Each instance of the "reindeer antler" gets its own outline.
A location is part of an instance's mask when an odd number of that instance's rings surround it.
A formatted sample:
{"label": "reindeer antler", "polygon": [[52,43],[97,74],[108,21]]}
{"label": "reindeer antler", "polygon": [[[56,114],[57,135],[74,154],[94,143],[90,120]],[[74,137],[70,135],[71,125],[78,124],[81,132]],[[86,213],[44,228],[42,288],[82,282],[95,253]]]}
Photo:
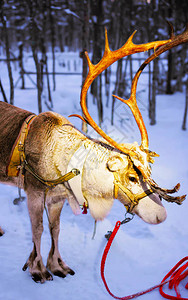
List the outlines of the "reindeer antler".
{"label": "reindeer antler", "polygon": [[[102,58],[100,62],[95,65],[91,63],[87,52],[85,52],[89,68],[88,74],[82,88],[81,93],[80,102],[84,117],[77,115],[70,115],[78,117],[89,124],[92,128],[114,147],[126,154],[132,156],[136,156],[135,152],[120,145],[104,132],[95,122],[90,115],[87,108],[86,103],[86,98],[87,92],[94,79],[106,69],[115,62],[124,57],[132,54],[141,52],[146,51],[153,48],[155,49],[163,45],[167,44],[167,43],[172,40],[156,41],[144,44],[135,45],[132,41],[134,35],[135,35],[136,31],[132,34],[124,45],[120,49],[113,51],[110,50],[108,40],[107,31],[105,28],[105,50]],[[143,138],[148,141],[147,132],[140,112],[137,106],[135,97],[134,106],[137,112],[134,113],[134,118],[135,116],[138,124],[139,122],[139,127],[142,133]],[[144,145],[145,148],[149,147],[147,141]]]}
{"label": "reindeer antler", "polygon": [[148,137],[146,129],[141,115],[137,105],[136,96],[136,92],[138,80],[142,72],[147,65],[149,63],[157,57],[168,50],[180,44],[188,42],[188,23],[185,30],[182,34],[175,36],[174,33],[173,26],[169,23],[171,30],[171,40],[165,44],[155,51],[152,55],[148,57],[145,61],[140,67],[134,77],[132,83],[131,91],[131,95],[129,99],[127,100],[122,99],[118,96],[112,95],[116,98],[129,106],[131,110],[139,128],[141,133],[141,140],[142,140],[141,144],[144,149],[148,149]]}
{"label": "reindeer antler", "polygon": [[[102,130],[95,122],[90,115],[87,108],[86,103],[86,98],[87,92],[94,79],[106,69],[115,62],[124,57],[132,54],[145,51],[154,48],[154,50],[159,47],[161,47],[144,62],[137,72],[132,82],[131,95],[129,99],[125,100],[116,96],[115,97],[119,99],[130,107],[141,133],[142,142],[142,146],[146,151],[148,148],[148,138],[147,131],[145,127],[144,122],[136,102],[136,93],[137,83],[140,75],[142,71],[149,62],[162,53],[175,46],[184,42],[184,34],[175,37],[172,33],[170,40],[160,41],[156,41],[144,44],[136,45],[132,42],[133,37],[136,31],[132,34],[124,45],[120,49],[113,51],[110,50],[108,40],[107,31],[105,28],[105,50],[102,58],[100,62],[95,65],[91,63],[87,52],[85,52],[89,68],[89,71],[81,91],[81,98],[80,102],[83,114],[83,117],[76,115],[72,115],[80,118],[87,123],[98,133],[115,148],[130,156],[135,156],[136,154],[133,150],[126,148],[119,144],[115,141]],[[178,37],[181,41],[178,42]]]}

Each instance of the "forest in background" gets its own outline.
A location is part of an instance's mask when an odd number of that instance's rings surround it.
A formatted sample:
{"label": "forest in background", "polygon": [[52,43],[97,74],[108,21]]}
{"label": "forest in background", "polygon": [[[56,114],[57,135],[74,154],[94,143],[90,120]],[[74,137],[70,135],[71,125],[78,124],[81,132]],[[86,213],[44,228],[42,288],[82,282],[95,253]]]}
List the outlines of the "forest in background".
{"label": "forest in background", "polygon": [[[178,1],[174,0],[71,0],[25,0],[21,1],[11,0],[0,0],[0,59],[5,60],[7,64],[10,83],[10,95],[6,95],[3,86],[3,79],[0,80],[0,86],[4,101],[14,104],[14,80],[12,72],[12,64],[16,59],[19,64],[23,90],[25,86],[24,81],[25,72],[23,62],[24,51],[31,52],[33,57],[36,70],[36,84],[38,92],[38,111],[42,112],[42,103],[41,98],[44,86],[43,79],[45,74],[48,79],[48,98],[52,104],[51,90],[56,90],[56,71],[55,66],[56,52],[71,51],[79,52],[80,57],[82,57],[82,83],[85,79],[87,74],[87,64],[84,54],[85,49],[89,52],[95,65],[101,59],[104,48],[104,29],[107,27],[111,50],[119,49],[132,33],[137,30],[133,43],[142,43],[155,40],[167,39],[169,35],[169,26],[167,21],[171,23],[176,34],[182,33],[188,21],[188,4],[187,0]],[[186,89],[185,110],[182,129],[186,129],[186,121],[188,106],[188,85],[187,74],[188,58],[186,45],[181,45],[167,52],[161,59],[155,59],[153,64],[148,67],[149,84],[148,95],[148,108],[151,125],[156,123],[156,95],[163,93],[169,94]],[[125,98],[129,95],[131,82],[134,76],[133,65],[134,56],[130,56],[118,61],[116,68],[116,79],[114,87],[114,93]],[[106,103],[102,99],[102,76],[97,77],[92,86],[91,91],[98,108],[99,124],[103,122],[103,109],[109,102],[109,90],[111,74],[110,67],[104,74],[105,81]],[[51,53],[53,63],[52,80],[48,77],[48,53]],[[112,124],[115,104],[115,98],[113,98],[111,120]],[[15,55],[19,48],[19,56]]]}

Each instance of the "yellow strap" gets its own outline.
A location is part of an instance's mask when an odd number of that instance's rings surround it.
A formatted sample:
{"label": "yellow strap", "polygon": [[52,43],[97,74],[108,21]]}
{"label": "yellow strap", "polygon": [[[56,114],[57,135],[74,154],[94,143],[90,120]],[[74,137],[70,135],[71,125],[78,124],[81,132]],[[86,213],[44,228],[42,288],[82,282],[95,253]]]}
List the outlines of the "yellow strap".
{"label": "yellow strap", "polygon": [[135,196],[135,200],[138,201],[147,196],[153,193],[153,190],[152,189],[148,189],[146,190],[142,193],[140,194],[136,194]]}
{"label": "yellow strap", "polygon": [[[138,194],[134,194],[127,188],[121,184],[119,180],[118,175],[116,172],[113,172],[114,176],[114,196],[116,200],[118,196],[118,189],[120,188],[128,197],[131,202],[131,205],[132,209],[135,205],[137,205],[139,201],[140,200],[149,195],[153,193],[153,191],[152,189],[148,189],[143,192]],[[127,206],[126,204],[125,206]]]}
{"label": "yellow strap", "polygon": [[21,164],[21,157],[24,156],[24,146],[25,140],[28,134],[29,128],[31,124],[31,123],[36,116],[37,115],[29,115],[31,116],[27,117],[22,126],[18,136],[13,147],[11,152],[9,166],[8,164],[7,171],[7,175],[11,177],[17,177],[19,174],[19,168]]}
{"label": "yellow strap", "polygon": [[118,175],[116,172],[113,172],[114,178],[114,197],[117,198],[118,196],[118,192],[119,188],[126,194],[131,201],[134,201],[134,194],[127,188],[120,183]]}
{"label": "yellow strap", "polygon": [[118,197],[118,192],[119,188],[116,180],[114,180],[114,198],[117,199]]}
{"label": "yellow strap", "polygon": [[28,171],[31,174],[39,181],[43,184],[47,186],[49,188],[53,188],[59,184],[61,184],[65,182],[66,181],[68,181],[74,177],[80,174],[80,172],[79,170],[74,168],[69,172],[62,176],[57,179],[53,180],[46,180],[39,176],[27,162],[25,159],[24,164],[24,169]]}

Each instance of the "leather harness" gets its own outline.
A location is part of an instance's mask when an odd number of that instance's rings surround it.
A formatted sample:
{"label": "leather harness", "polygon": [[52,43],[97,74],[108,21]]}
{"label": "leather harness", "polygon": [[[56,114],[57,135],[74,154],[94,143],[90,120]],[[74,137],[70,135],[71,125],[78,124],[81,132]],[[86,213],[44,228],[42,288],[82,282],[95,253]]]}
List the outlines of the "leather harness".
{"label": "leather harness", "polygon": [[[36,173],[31,166],[27,162],[24,150],[24,145],[32,122],[36,117],[36,115],[31,115],[27,117],[22,126],[19,134],[14,144],[13,148],[11,152],[9,163],[7,169],[7,175],[11,177],[16,177],[19,175],[20,169],[25,169],[30,173],[39,181],[47,187],[47,190],[65,182],[75,177],[75,179],[70,182],[70,186],[78,201],[81,206],[86,205],[88,208],[88,202],[82,191],[82,169],[88,154],[91,148],[87,150],[85,149],[85,153],[82,159],[75,155],[79,153],[80,149],[84,147],[83,145],[78,148],[73,155],[68,165],[66,174],[62,176],[55,180],[45,180]],[[133,194],[129,189],[122,185],[119,179],[117,172],[112,172],[114,176],[114,198],[117,200],[119,188],[127,196],[130,202],[129,204],[123,204],[130,213],[139,202],[140,200],[153,193],[152,189],[149,189],[141,193]],[[78,188],[74,187],[76,182],[77,187]],[[76,164],[77,168],[74,167]]]}
{"label": "leather harness", "polygon": [[7,175],[10,177],[16,177],[18,176],[20,171],[20,167],[22,163],[22,159],[23,161],[25,159],[24,148],[25,141],[28,134],[29,129],[32,122],[36,117],[36,115],[33,115],[33,114],[28,117],[27,117],[23,123],[18,136],[13,146],[10,157],[9,162],[7,168]]}
{"label": "leather harness", "polygon": [[135,194],[134,194],[127,188],[123,185],[121,183],[118,176],[117,172],[113,172],[114,178],[114,198],[117,199],[118,197],[118,193],[119,189],[127,196],[130,202],[129,204],[124,204],[124,205],[129,213],[130,213],[139,202],[139,201],[147,196],[151,195],[153,192],[153,190],[152,189],[148,189],[141,193]]}
{"label": "leather harness", "polygon": [[59,184],[61,184],[69,180],[80,173],[78,169],[73,168],[71,171],[55,180],[46,180],[39,176],[33,169],[29,164],[26,159],[24,145],[32,122],[37,116],[33,114],[28,117],[25,120],[21,128],[18,136],[16,140],[12,149],[9,161],[7,168],[7,175],[10,177],[18,177],[21,169],[25,169],[26,170],[31,174],[39,181],[47,187],[47,189],[53,188]]}

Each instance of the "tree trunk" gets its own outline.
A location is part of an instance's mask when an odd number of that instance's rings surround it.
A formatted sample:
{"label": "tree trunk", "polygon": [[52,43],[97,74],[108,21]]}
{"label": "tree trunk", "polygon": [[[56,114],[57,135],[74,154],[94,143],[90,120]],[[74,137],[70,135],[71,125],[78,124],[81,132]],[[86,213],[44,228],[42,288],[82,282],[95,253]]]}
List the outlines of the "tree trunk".
{"label": "tree trunk", "polygon": [[[151,115],[152,98],[152,77],[151,64],[149,64],[148,67],[149,68],[148,75],[148,93],[149,109],[149,118],[151,121],[152,115],[151,117],[152,113]],[[151,52],[149,51],[148,55],[150,56]]]}
{"label": "tree trunk", "polygon": [[38,110],[40,114],[42,111],[42,78],[41,69],[41,65],[38,58],[37,51],[33,46],[32,48],[33,56],[35,64],[37,76],[37,86],[38,96],[37,94],[38,102]]}
{"label": "tree trunk", "polygon": [[42,92],[42,82],[41,69],[41,65],[38,58],[37,48],[38,38],[39,34],[38,29],[34,20],[34,12],[33,14],[34,8],[35,10],[34,4],[31,0],[27,0],[27,4],[29,9],[30,17],[30,32],[31,46],[36,69],[37,77],[37,86],[38,96],[37,94],[38,102],[38,109],[39,113],[42,112],[42,98],[41,100]]}
{"label": "tree trunk", "polygon": [[57,90],[56,89],[55,71],[55,33],[54,22],[55,24],[54,19],[52,13],[52,7],[51,0],[49,0],[49,18],[50,22],[51,38],[52,54],[52,61],[53,83],[53,91]]}
{"label": "tree trunk", "polygon": [[3,0],[0,4],[0,15],[1,21],[3,25],[3,29],[4,33],[5,41],[6,54],[7,64],[9,78],[10,88],[10,104],[14,104],[14,84],[13,80],[11,64],[10,59],[10,49],[8,33],[7,29],[6,18],[4,15],[3,6]]}
{"label": "tree trunk", "polygon": [[64,46],[63,33],[63,29],[61,25],[58,25],[58,36],[60,51],[63,52],[64,52]]}
{"label": "tree trunk", "polygon": [[185,104],[185,108],[184,115],[183,119],[182,130],[186,130],[187,115],[188,111],[188,80],[187,78],[186,85],[186,91]]}
{"label": "tree trunk", "polygon": [[[102,0],[94,0],[96,1],[92,1],[92,12],[94,23],[93,27],[94,32],[93,45],[93,54],[92,61],[95,65],[97,63],[101,60],[102,52],[102,45],[103,45],[101,36],[101,32],[102,26],[101,27],[103,16],[103,11]],[[91,88],[91,92],[96,100],[97,100],[98,114],[99,121],[99,125],[100,127],[103,120],[103,114],[102,93],[102,84],[101,75],[99,75],[92,84]]]}
{"label": "tree trunk", "polygon": [[[124,41],[127,34],[127,28],[129,28],[131,32],[132,30],[132,0],[127,1],[127,8],[129,9],[128,18],[128,23],[127,21],[122,13],[124,9],[125,4],[123,0],[122,0],[117,3],[118,7],[117,8],[117,14],[119,14],[119,18],[116,22],[116,29],[118,32],[118,38],[116,48],[117,49],[121,47]],[[113,93],[121,97],[124,97],[127,85],[126,74],[126,67],[123,72],[123,59],[120,59],[117,63],[115,88],[113,92]],[[114,122],[114,112],[116,100],[113,96],[111,114],[111,123],[113,126]],[[133,75],[132,63],[132,59],[130,56],[125,59],[127,59],[126,63],[129,62],[130,69],[130,73],[129,74],[132,81]]]}
{"label": "tree trunk", "polygon": [[[167,77],[166,90],[166,94],[173,94],[173,91],[171,83],[172,79],[172,73],[173,55],[172,50],[169,50],[167,55],[168,63]],[[173,0],[169,0],[168,15],[169,18],[172,19],[173,19],[173,12],[172,7],[175,7],[175,1]],[[170,28],[169,29],[170,31]]]}
{"label": "tree trunk", "polygon": [[101,125],[103,121],[103,111],[102,96],[102,75],[100,74],[97,79],[98,79],[98,84],[97,99],[98,114],[99,118],[99,125],[101,128]]}
{"label": "tree trunk", "polygon": [[[152,96],[152,72],[151,65],[149,62],[148,69],[148,115],[150,120],[151,120],[151,116]],[[146,26],[147,38],[148,41],[152,40],[151,39],[151,28],[150,24],[151,16],[151,12],[149,3],[146,0],[146,10],[147,22],[148,26]],[[151,50],[148,51],[148,56],[152,55],[151,54]]]}
{"label": "tree trunk", "polygon": [[47,10],[46,1],[43,1],[41,8],[41,15],[43,16],[42,33],[40,42],[40,46],[42,54],[41,69],[41,80],[42,90],[44,89],[43,86],[44,78],[43,69],[45,66],[47,84],[48,96],[48,100],[50,104],[49,106],[46,101],[46,104],[50,110],[53,106],[51,94],[50,83],[48,71],[48,61],[46,51],[46,39],[45,41],[46,33],[47,15]]}
{"label": "tree trunk", "polygon": [[130,79],[132,83],[133,80],[133,68],[132,59],[132,55],[129,56],[130,68]]}
{"label": "tree trunk", "polygon": [[153,68],[152,85],[152,94],[150,110],[150,115],[151,119],[150,123],[151,125],[155,125],[156,123],[156,89],[157,79],[158,65],[158,61],[156,58],[153,62]]}
{"label": "tree trunk", "polygon": [[9,103],[8,102],[3,86],[1,80],[0,81],[0,89],[3,96],[4,102],[5,102]]}
{"label": "tree trunk", "polygon": [[[150,106],[150,123],[151,125],[155,125],[156,123],[156,95],[157,85],[158,79],[157,81],[158,73],[158,59],[154,59],[153,63],[153,67],[152,84],[152,94]],[[154,24],[159,24],[158,23],[158,2],[153,1],[152,4],[153,11],[152,11],[154,22]],[[153,32],[156,40],[158,40],[158,34],[157,27],[154,25]]]}
{"label": "tree trunk", "polygon": [[172,52],[170,49],[168,52],[168,65],[167,78],[166,93],[167,94],[173,94],[172,85],[171,87],[172,73]]}
{"label": "tree trunk", "polygon": [[186,57],[187,47],[185,46],[177,53],[179,57],[179,63],[177,67],[178,67],[177,78],[176,90],[182,92],[183,92],[183,78],[185,73],[186,75],[186,63],[185,65]]}
{"label": "tree trunk", "polygon": [[53,107],[53,103],[51,93],[50,83],[48,70],[48,66],[47,55],[46,57],[46,76],[47,82],[48,96],[48,101],[50,102],[51,106],[50,108],[52,109]]}
{"label": "tree trunk", "polygon": [[[121,97],[123,97],[123,95],[120,87],[121,83],[122,75],[122,59],[121,59],[117,61],[116,77],[115,88],[113,92],[113,94],[117,95]],[[113,97],[112,103],[111,118],[111,125],[114,125],[114,112],[116,99]]]}
{"label": "tree trunk", "polygon": [[[90,49],[88,49],[89,33],[89,7],[88,0],[84,0],[83,3],[83,12],[84,16],[83,17],[82,42],[82,48],[83,50],[81,54],[82,62],[82,87],[84,83],[87,76],[88,70],[87,60],[84,54],[84,53]],[[87,133],[87,124],[86,122],[82,122],[82,128],[83,132]],[[86,106],[87,104],[87,98],[86,100]]]}
{"label": "tree trunk", "polygon": [[24,74],[23,59],[23,46],[22,42],[19,46],[19,63],[21,78],[22,83],[21,85],[21,89],[25,89],[25,81]]}
{"label": "tree trunk", "polygon": [[106,97],[106,107],[109,107],[110,91],[110,83],[111,71],[111,67],[109,67],[109,68],[105,70],[105,89],[106,93],[105,91]]}

